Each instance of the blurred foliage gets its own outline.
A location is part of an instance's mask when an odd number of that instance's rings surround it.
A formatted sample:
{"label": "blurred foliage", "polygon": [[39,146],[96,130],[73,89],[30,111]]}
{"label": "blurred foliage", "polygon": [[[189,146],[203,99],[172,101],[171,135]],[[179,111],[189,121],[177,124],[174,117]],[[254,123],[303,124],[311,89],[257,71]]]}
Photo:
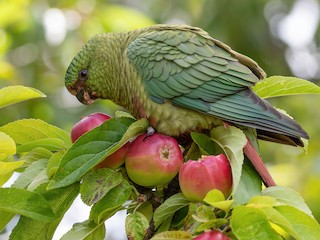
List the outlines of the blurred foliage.
{"label": "blurred foliage", "polygon": [[[245,0],[241,1],[233,0],[220,1],[216,0],[181,0],[173,1],[147,0],[131,1],[127,0],[115,1],[57,0],[1,0],[0,5],[0,87],[18,84],[34,87],[45,93],[48,97],[44,99],[36,99],[1,109],[0,126],[14,120],[29,117],[38,118],[68,130],[80,117],[95,111],[102,111],[110,114],[116,108],[109,103],[98,101],[91,107],[83,106],[64,89],[64,76],[66,68],[73,57],[85,42],[93,35],[97,33],[111,31],[124,31],[151,25],[155,23],[184,23],[200,27],[209,32],[211,36],[223,41],[236,50],[247,55],[256,60],[269,75],[292,75],[285,56],[288,46],[276,36],[271,24],[277,16],[284,16],[290,12],[295,1],[283,0]],[[307,156],[301,149],[261,142],[261,146],[264,159],[269,163],[273,174],[280,184],[290,186],[302,193],[317,219],[320,220],[320,145],[319,126],[320,112],[318,107],[319,95],[283,97],[269,100],[275,106],[285,110],[299,122],[309,133],[311,138]],[[317,46],[316,38],[319,32],[319,28],[312,42]],[[312,78],[315,82],[320,79]]]}

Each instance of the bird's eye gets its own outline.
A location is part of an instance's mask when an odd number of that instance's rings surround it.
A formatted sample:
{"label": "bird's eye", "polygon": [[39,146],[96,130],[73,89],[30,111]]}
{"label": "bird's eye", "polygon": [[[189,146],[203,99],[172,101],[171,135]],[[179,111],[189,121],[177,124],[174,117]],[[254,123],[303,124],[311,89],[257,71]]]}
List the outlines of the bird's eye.
{"label": "bird's eye", "polygon": [[79,80],[84,81],[86,81],[88,78],[88,70],[81,70],[79,73]]}

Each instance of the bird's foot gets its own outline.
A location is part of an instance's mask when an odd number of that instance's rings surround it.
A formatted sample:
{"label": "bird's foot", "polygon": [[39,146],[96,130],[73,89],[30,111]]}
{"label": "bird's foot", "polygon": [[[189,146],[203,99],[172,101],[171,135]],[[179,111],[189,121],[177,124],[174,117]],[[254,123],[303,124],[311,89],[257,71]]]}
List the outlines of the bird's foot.
{"label": "bird's foot", "polygon": [[143,141],[154,134],[155,133],[155,129],[151,126],[149,126],[146,131],[146,136],[143,140]]}
{"label": "bird's foot", "polygon": [[147,136],[151,136],[152,135],[155,133],[155,129],[151,126],[148,127],[146,132]]}

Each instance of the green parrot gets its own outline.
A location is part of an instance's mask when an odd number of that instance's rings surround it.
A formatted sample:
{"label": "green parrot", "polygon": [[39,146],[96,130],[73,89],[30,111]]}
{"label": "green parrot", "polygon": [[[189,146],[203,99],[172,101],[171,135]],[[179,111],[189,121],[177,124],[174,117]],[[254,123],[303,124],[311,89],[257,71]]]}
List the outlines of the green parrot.
{"label": "green parrot", "polygon": [[[258,81],[265,78],[266,74],[252,59],[233,50],[225,44],[213,38],[206,32],[200,28],[184,25],[155,25],[150,27],[127,32],[98,34],[90,39],[73,59],[67,70],[65,78],[65,84],[68,90],[84,104],[90,104],[96,99],[108,99],[125,108],[136,118],[147,118],[150,124],[157,132],[176,137],[195,131],[209,130],[216,126],[227,124],[247,127],[256,129],[257,138],[279,143],[297,146],[303,146],[302,138],[309,139],[308,134],[294,120],[278,111],[270,104],[256,95],[251,89]],[[249,140],[244,151],[259,173],[267,186],[276,185]]]}

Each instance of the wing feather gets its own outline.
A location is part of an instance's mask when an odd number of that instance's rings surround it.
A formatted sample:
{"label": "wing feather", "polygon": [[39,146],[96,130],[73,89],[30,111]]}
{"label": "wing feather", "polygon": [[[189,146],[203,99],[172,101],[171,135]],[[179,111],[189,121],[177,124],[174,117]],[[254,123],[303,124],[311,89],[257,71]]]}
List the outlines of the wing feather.
{"label": "wing feather", "polygon": [[229,122],[262,130],[294,137],[303,137],[308,138],[307,134],[298,124],[288,117],[274,109],[269,103],[261,99],[251,91],[250,87],[265,77],[264,71],[251,59],[234,51],[229,47],[221,42],[212,38],[205,32],[197,28],[188,27],[182,28],[166,26],[159,29],[153,28],[143,33],[130,43],[127,49],[127,54],[129,61],[136,69],[141,78],[150,97],[159,103],[170,100],[174,105],[191,109],[220,118]]}

